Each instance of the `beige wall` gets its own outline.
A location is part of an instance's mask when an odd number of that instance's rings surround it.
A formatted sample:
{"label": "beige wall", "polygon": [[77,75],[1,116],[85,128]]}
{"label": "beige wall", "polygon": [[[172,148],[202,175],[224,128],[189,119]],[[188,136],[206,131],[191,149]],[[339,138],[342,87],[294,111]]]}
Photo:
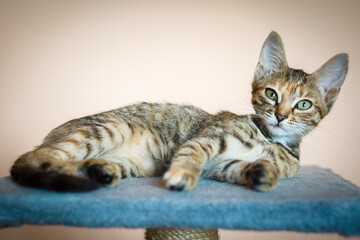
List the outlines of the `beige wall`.
{"label": "beige wall", "polygon": [[[178,103],[190,103],[213,113],[221,109],[233,111],[240,114],[253,112],[249,103],[251,79],[263,41],[272,29],[278,31],[283,38],[290,66],[312,72],[332,56],[341,52],[349,52],[350,60],[349,73],[337,102],[331,113],[316,130],[303,140],[301,161],[305,165],[318,165],[328,168],[359,185],[360,181],[359,137],[360,133],[359,121],[360,57],[360,1],[162,1],[25,1],[1,0],[0,5],[0,144],[1,151],[0,177],[8,175],[8,169],[17,156],[33,148],[53,128],[70,119],[114,108],[139,101],[166,101]],[[17,229],[0,230],[0,238],[33,239],[48,239],[55,235],[60,239],[68,239],[72,236],[90,239],[141,239],[142,232],[138,230],[93,230],[53,227],[26,227]],[[235,232],[223,232],[224,239],[241,238],[304,238],[301,234],[289,234],[279,233],[267,234]],[[329,236],[315,236],[319,239],[329,239]],[[341,238],[332,234],[331,239]]]}

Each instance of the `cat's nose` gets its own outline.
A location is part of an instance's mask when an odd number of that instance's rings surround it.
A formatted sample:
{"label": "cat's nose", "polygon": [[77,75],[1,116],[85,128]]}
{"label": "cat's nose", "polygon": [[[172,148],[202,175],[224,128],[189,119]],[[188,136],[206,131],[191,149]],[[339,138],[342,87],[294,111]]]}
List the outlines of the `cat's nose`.
{"label": "cat's nose", "polygon": [[276,118],[279,123],[285,119],[286,119],[286,116],[283,114],[279,113],[275,113]]}

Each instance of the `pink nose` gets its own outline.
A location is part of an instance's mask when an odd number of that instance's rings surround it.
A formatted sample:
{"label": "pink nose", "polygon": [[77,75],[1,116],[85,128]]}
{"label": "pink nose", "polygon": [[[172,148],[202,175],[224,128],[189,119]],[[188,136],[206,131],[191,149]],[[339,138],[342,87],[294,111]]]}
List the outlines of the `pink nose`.
{"label": "pink nose", "polygon": [[279,123],[285,119],[286,119],[286,116],[282,114],[278,113],[275,113],[276,118]]}

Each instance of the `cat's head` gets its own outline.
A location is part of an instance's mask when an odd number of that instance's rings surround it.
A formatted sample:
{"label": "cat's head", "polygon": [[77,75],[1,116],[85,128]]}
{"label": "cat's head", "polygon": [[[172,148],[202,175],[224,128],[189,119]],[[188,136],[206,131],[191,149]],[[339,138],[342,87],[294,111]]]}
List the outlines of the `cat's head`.
{"label": "cat's head", "polygon": [[271,32],[265,41],[263,45],[258,63],[256,67],[254,78],[252,85],[252,103],[256,112],[260,117],[260,124],[272,138],[286,143],[297,142],[305,135],[318,125],[318,124],[329,112],[335,102],[348,71],[348,58],[347,54],[342,53],[333,57],[312,74],[308,74],[301,70],[289,68],[286,59],[284,47],[280,36],[275,32]]}

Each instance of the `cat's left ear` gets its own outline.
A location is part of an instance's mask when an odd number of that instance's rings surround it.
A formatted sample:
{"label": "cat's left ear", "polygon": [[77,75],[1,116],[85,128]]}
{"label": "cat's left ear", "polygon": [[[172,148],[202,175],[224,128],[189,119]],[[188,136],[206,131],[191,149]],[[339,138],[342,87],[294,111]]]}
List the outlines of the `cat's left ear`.
{"label": "cat's left ear", "polygon": [[266,76],[284,69],[288,68],[288,65],[286,59],[284,46],[281,38],[279,34],[273,31],[269,35],[266,39],[264,43],[260,54],[259,61],[256,67],[255,71],[254,82],[262,79]]}
{"label": "cat's left ear", "polygon": [[348,70],[348,55],[344,53],[336,55],[329,60],[322,66],[316,71],[311,75],[317,82],[317,84],[325,98],[325,100],[329,112],[339,93],[341,87],[346,77]]}

